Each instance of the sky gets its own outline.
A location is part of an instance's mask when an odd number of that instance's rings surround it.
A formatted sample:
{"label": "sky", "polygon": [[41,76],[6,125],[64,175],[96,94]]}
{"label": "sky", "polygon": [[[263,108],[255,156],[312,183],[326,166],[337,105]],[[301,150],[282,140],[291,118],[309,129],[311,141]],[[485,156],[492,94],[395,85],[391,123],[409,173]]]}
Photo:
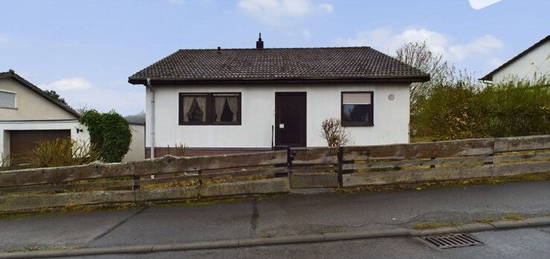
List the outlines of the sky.
{"label": "sky", "polygon": [[311,0],[73,0],[1,0],[3,10],[0,19],[0,72],[11,69],[39,87],[56,90],[74,108],[93,108],[103,111],[114,110],[124,115],[136,114],[144,110],[144,86],[127,84],[129,76],[179,49],[196,48],[253,48],[260,31],[266,47],[303,47],[370,46],[392,56],[399,46],[410,41],[425,41],[432,50],[443,55],[446,59],[479,78],[550,33],[550,0]]}

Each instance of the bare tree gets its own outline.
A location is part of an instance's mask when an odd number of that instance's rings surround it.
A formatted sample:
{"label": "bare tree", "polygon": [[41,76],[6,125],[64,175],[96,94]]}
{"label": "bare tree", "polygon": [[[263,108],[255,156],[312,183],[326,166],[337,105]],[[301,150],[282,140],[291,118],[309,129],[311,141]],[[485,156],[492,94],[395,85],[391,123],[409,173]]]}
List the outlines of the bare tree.
{"label": "bare tree", "polygon": [[420,83],[413,83],[411,86],[411,102],[413,105],[420,96],[428,96],[434,86],[448,86],[460,83],[469,84],[477,84],[473,78],[467,71],[458,69],[453,65],[448,63],[442,54],[433,52],[427,45],[426,42],[410,42],[405,44],[396,50],[396,58],[402,62],[412,66],[426,73],[430,74],[431,78],[430,82]]}
{"label": "bare tree", "polygon": [[341,124],[340,120],[333,118],[322,121],[322,129],[321,134],[326,141],[329,147],[338,147],[346,145],[350,142],[350,138],[345,129]]}

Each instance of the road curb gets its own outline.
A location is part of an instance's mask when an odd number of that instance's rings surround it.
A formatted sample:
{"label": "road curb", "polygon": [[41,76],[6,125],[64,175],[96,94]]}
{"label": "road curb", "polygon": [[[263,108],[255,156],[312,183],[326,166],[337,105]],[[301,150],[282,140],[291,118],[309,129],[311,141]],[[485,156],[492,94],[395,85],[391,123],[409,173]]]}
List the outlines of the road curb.
{"label": "road curb", "polygon": [[479,232],[497,230],[543,226],[550,225],[550,216],[548,217],[539,217],[518,221],[499,221],[488,223],[475,223],[467,224],[455,227],[448,227],[426,230],[404,229],[395,229],[375,231],[361,232],[331,233],[281,237],[252,239],[230,240],[211,241],[188,243],[182,243],[158,245],[148,245],[126,246],[102,248],[84,248],[61,250],[52,250],[21,252],[0,253],[0,259],[31,258],[45,258],[58,257],[81,256],[103,255],[110,254],[141,254],[159,252],[201,250],[249,247],[312,243],[381,238],[402,237],[413,237],[430,235],[471,232]]}

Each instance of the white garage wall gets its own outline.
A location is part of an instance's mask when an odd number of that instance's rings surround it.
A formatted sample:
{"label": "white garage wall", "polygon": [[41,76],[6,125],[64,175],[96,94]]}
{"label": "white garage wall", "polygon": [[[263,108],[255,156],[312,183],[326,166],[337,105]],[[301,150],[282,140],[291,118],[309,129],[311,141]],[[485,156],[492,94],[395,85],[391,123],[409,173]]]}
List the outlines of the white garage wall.
{"label": "white garage wall", "polygon": [[[347,127],[353,141],[352,145],[363,145],[409,143],[409,84],[394,84],[364,85],[351,84],[331,85],[302,85],[274,85],[252,86],[225,85],[179,86],[163,86],[155,87],[155,147],[162,147],[173,146],[177,144],[184,144],[188,147],[229,148],[270,148],[272,141],[272,128],[274,124],[275,104],[275,92],[307,92],[307,147],[327,146],[321,135],[321,124],[323,120],[330,118],[340,118],[341,91],[374,91],[374,127]],[[180,92],[242,92],[242,125],[221,126],[203,125],[178,125],[178,97]],[[149,148],[152,142],[151,132],[151,93],[147,90],[146,115],[147,134],[146,143]],[[389,94],[395,95],[393,101],[388,98]]]}
{"label": "white garage wall", "polygon": [[[9,154],[9,145],[10,147],[9,138],[9,131],[12,130],[71,130],[71,136],[74,140],[79,141],[84,141],[89,142],[89,134],[85,126],[81,125],[77,120],[62,120],[58,121],[0,121],[0,155],[5,156]],[[77,129],[84,130],[81,132],[77,132]]]}
{"label": "white garage wall", "polygon": [[132,135],[132,137],[128,153],[124,157],[122,161],[124,162],[144,160],[145,158],[145,126],[137,124],[130,124],[130,128]]}

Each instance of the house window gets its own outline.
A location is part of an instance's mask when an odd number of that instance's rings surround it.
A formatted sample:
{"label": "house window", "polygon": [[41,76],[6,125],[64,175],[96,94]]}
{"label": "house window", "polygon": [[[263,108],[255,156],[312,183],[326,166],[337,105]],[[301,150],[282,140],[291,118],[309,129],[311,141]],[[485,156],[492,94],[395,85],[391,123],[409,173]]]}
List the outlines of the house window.
{"label": "house window", "polygon": [[2,91],[0,91],[0,108],[12,108],[12,109],[16,108],[16,104],[15,100],[16,94],[12,92]]}
{"label": "house window", "polygon": [[241,93],[180,93],[179,106],[179,125],[241,125]]}
{"label": "house window", "polygon": [[342,92],[341,115],[342,126],[373,126],[373,92]]}

